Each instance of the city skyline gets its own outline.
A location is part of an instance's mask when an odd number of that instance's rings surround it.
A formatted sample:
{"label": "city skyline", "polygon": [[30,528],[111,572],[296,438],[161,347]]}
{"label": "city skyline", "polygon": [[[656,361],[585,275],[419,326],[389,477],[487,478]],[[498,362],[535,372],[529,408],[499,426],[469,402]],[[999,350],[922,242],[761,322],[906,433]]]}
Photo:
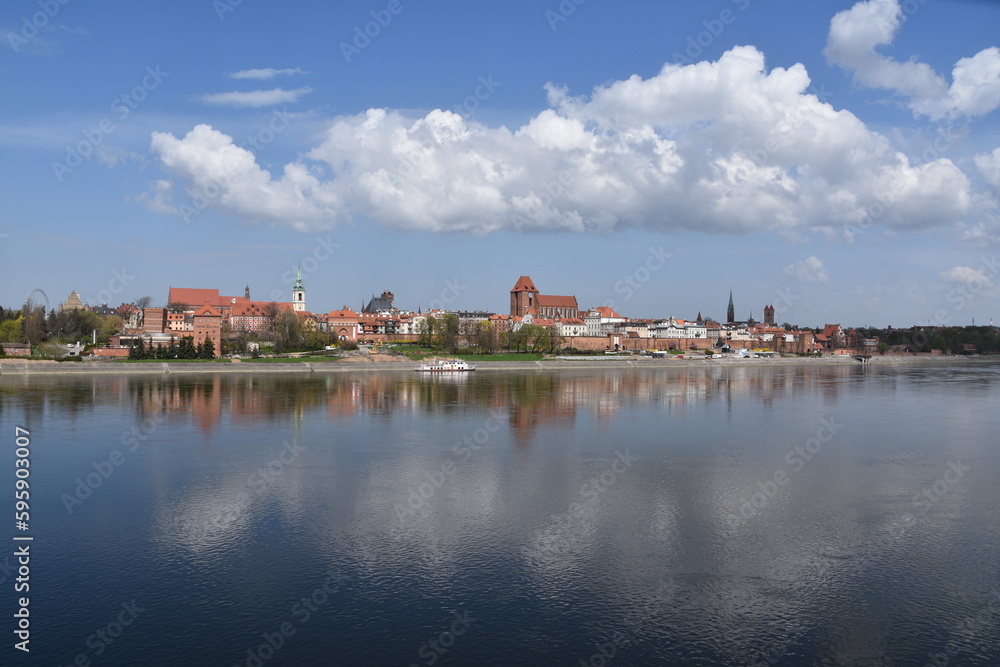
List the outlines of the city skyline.
{"label": "city skyline", "polygon": [[334,7],[308,1],[291,22],[285,8],[218,2],[140,9],[18,2],[0,9],[0,72],[11,93],[0,100],[4,211],[0,213],[0,304],[18,308],[31,290],[42,289],[54,305],[74,289],[86,300],[115,304],[162,292],[168,285],[215,286],[229,294],[249,283],[256,299],[287,300],[300,264],[313,303],[355,307],[370,295],[390,288],[408,308],[427,308],[435,299],[456,310],[504,311],[512,276],[530,275],[547,294],[576,294],[582,309],[606,304],[635,317],[724,317],[725,295],[735,286],[738,320],[774,303],[779,323],[890,326],[987,323],[997,310],[1000,161],[1000,54],[993,31],[1000,9],[988,3],[842,2],[815,4],[719,0],[681,8],[641,2],[628,10],[591,3],[513,3],[473,9],[454,3],[366,2]]}

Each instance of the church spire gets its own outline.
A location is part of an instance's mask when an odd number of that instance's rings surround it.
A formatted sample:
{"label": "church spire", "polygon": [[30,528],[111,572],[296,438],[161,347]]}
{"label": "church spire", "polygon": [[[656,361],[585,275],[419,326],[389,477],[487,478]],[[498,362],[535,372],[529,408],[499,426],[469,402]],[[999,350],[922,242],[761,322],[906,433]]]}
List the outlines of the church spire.
{"label": "church spire", "polygon": [[730,290],[729,301],[727,311],[727,323],[731,324],[735,322],[735,310],[734,306],[732,290]]}
{"label": "church spire", "polygon": [[292,305],[293,311],[300,312],[305,312],[305,290],[302,278],[301,266],[298,266],[297,277],[292,289]]}

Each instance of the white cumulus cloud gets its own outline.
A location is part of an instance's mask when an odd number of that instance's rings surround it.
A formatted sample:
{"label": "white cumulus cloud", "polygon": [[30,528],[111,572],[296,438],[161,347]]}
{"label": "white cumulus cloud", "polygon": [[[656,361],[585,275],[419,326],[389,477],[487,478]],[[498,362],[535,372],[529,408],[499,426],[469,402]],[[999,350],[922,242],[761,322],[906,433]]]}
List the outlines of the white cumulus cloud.
{"label": "white cumulus cloud", "polygon": [[937,119],[946,117],[977,116],[988,113],[1000,106],[1000,49],[991,46],[970,57],[960,59],[953,68],[951,85],[927,64],[913,60],[899,62],[878,52],[876,48],[892,44],[904,21],[904,9],[898,0],[865,0],[835,15],[831,22],[825,54],[830,61],[854,72],[855,80],[865,86],[891,90],[907,98],[907,106],[916,113]]}
{"label": "white cumulus cloud", "polygon": [[984,271],[965,266],[957,266],[940,274],[942,279],[952,283],[956,283],[974,286],[978,289],[988,288],[993,286],[992,280]]}
{"label": "white cumulus cloud", "polygon": [[205,104],[216,106],[247,107],[257,107],[272,106],[297,102],[300,97],[313,91],[308,86],[292,90],[287,90],[280,88],[241,92],[230,92],[206,94],[195,98]]}
{"label": "white cumulus cloud", "polygon": [[168,172],[182,176],[186,182],[185,197],[180,203],[170,199],[171,189],[169,182],[161,180],[156,183],[150,201],[150,208],[155,211],[169,211],[185,217],[210,206],[224,210],[252,221],[262,220],[280,223],[301,231],[325,228],[339,221],[343,207],[335,193],[326,188],[306,166],[297,163],[286,165],[282,177],[277,179],[257,165],[253,153],[234,144],[232,139],[207,125],[198,125],[180,140],[168,133],[153,132],[150,150],[157,154]]}
{"label": "white cumulus cloud", "polygon": [[983,154],[975,156],[974,161],[986,181],[995,187],[1000,188],[1000,148],[996,148],[992,153]]}
{"label": "white cumulus cloud", "polygon": [[259,68],[255,69],[250,69],[242,70],[227,74],[231,79],[246,79],[267,80],[279,76],[290,76],[298,74],[306,74],[305,71],[299,68],[287,68],[283,69],[269,68]]}
{"label": "white cumulus cloud", "polygon": [[791,277],[798,282],[805,283],[829,283],[829,277],[821,260],[815,256],[811,256],[803,260],[792,264],[784,268],[783,273]]}
{"label": "white cumulus cloud", "polygon": [[[212,199],[208,205],[235,216],[276,221],[301,220],[308,209],[312,225],[362,217],[381,225],[404,229],[485,234],[496,230],[603,231],[640,227],[653,230],[737,234],[774,230],[785,233],[818,230],[837,233],[863,220],[872,203],[892,201],[876,222],[891,228],[926,228],[960,221],[969,209],[970,182],[947,158],[917,165],[848,111],[835,109],[809,92],[810,79],[803,65],[767,70],[763,54],[751,46],[737,46],[716,61],[682,66],[669,63],[650,79],[636,76],[595,88],[589,96],[574,97],[550,84],[548,106],[520,127],[492,127],[440,109],[419,116],[384,108],[332,119],[318,141],[274,181],[248,151],[239,155],[244,168],[236,175],[226,173],[220,152],[237,150],[228,136],[203,126],[181,138],[156,133],[150,150],[188,190],[228,177],[227,196]],[[309,180],[298,196],[278,196],[291,175]],[[267,182],[275,196],[261,196],[256,183]]]}

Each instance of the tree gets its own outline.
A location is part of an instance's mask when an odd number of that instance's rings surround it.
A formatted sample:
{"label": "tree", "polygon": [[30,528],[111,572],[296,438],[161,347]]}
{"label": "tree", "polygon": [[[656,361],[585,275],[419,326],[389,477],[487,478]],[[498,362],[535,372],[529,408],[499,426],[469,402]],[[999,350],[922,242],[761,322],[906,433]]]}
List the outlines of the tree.
{"label": "tree", "polygon": [[196,351],[193,336],[185,336],[180,339],[177,350],[177,356],[181,359],[187,359],[196,358]]}
{"label": "tree", "polygon": [[474,335],[474,339],[481,352],[487,354],[493,354],[498,347],[499,341],[496,329],[491,321],[482,321],[477,323]]}
{"label": "tree", "polygon": [[144,296],[137,299],[133,302],[134,307],[141,310],[150,307],[154,299],[150,296]]}
{"label": "tree", "polygon": [[532,352],[539,352],[552,348],[552,333],[549,328],[537,325],[528,325],[530,330],[528,334],[530,341]]}
{"label": "tree", "polygon": [[452,354],[456,352],[458,348],[459,320],[457,316],[452,313],[448,313],[443,317],[441,332],[441,345],[448,353]]}
{"label": "tree", "polygon": [[318,331],[309,331],[304,338],[305,346],[311,350],[321,350],[331,343],[331,338],[330,334]]}
{"label": "tree", "polygon": [[271,301],[262,308],[262,313],[266,320],[265,323],[265,327],[268,332],[274,334],[279,315],[282,311],[275,301]]}
{"label": "tree", "polygon": [[20,316],[15,319],[7,319],[0,323],[0,342],[22,342],[23,336],[24,317]]}
{"label": "tree", "polygon": [[180,303],[181,302],[171,301],[166,306],[166,311],[170,313],[180,313],[184,312],[187,308],[186,304]]}
{"label": "tree", "polygon": [[509,339],[508,349],[512,349],[517,352],[521,352],[525,350],[529,340],[531,325],[522,324],[518,329],[510,332]]}
{"label": "tree", "polygon": [[436,324],[436,319],[430,316],[426,316],[418,325],[418,344],[422,347],[432,347]]}
{"label": "tree", "polygon": [[210,338],[206,337],[201,346],[201,350],[198,357],[202,359],[213,359],[215,355],[214,343]]}
{"label": "tree", "polygon": [[45,310],[44,306],[36,306],[25,309],[25,317],[23,327],[23,334],[26,341],[34,345],[46,338],[45,317]]}
{"label": "tree", "polygon": [[947,343],[944,337],[941,333],[937,333],[933,338],[931,342],[932,348],[937,349],[943,351],[947,351],[948,348]]}
{"label": "tree", "polygon": [[284,310],[278,315],[275,323],[274,332],[275,347],[278,352],[294,351],[301,349],[303,340],[301,320],[293,311]]}
{"label": "tree", "polygon": [[877,350],[880,355],[884,355],[890,348],[888,344],[884,342],[879,342],[877,345]]}

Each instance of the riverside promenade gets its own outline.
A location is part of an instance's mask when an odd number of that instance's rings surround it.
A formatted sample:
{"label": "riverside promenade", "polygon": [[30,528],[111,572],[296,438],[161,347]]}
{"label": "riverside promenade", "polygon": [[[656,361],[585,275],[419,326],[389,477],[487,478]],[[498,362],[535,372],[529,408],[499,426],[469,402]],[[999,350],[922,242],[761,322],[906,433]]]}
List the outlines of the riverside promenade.
{"label": "riverside promenade", "polygon": [[[77,362],[31,361],[0,359],[0,376],[23,375],[140,375],[190,374],[281,373],[322,373],[413,372],[419,363],[408,359],[397,361],[363,361],[265,362],[236,361],[232,362],[209,361],[199,362],[121,362],[91,361]],[[862,366],[854,357],[830,357],[816,358],[798,357],[702,359],[697,357],[654,359],[635,356],[608,357],[556,358],[537,361],[493,361],[477,359],[471,362],[480,371],[545,371],[628,368],[658,369],[673,368],[728,367],[829,366]],[[923,364],[956,364],[981,363],[1000,360],[1000,356],[935,356],[887,355],[872,357],[869,366],[893,366]]]}

